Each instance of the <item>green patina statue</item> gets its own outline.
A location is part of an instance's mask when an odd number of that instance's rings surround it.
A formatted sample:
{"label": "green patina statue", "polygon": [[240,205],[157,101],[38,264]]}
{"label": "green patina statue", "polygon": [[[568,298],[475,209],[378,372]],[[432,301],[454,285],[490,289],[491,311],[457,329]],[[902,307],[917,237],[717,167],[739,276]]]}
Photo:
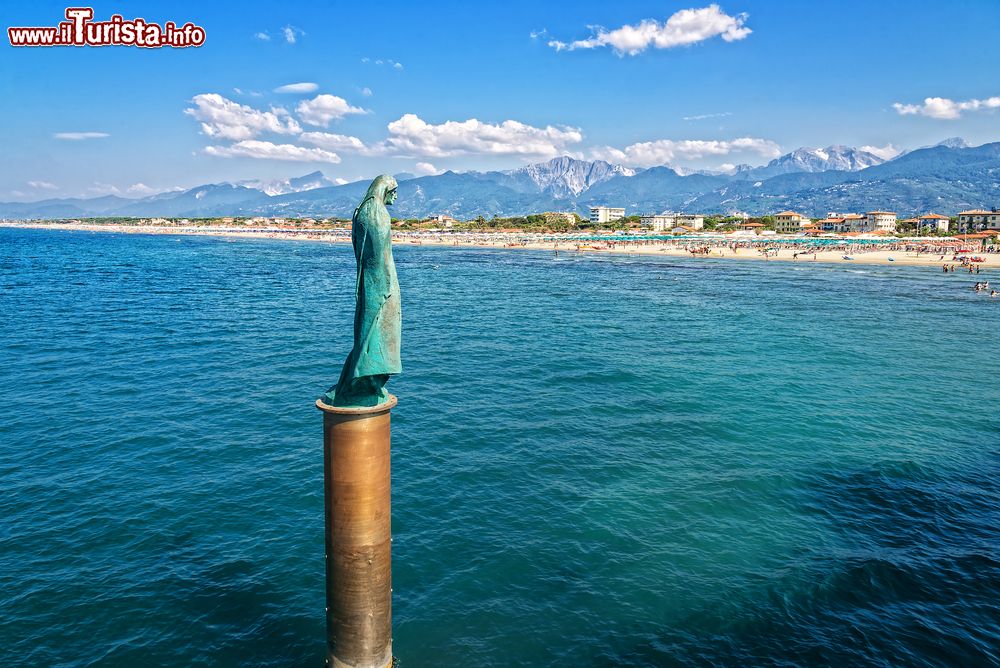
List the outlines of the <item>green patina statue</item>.
{"label": "green patina statue", "polygon": [[401,308],[400,291],[392,254],[390,217],[386,207],[395,201],[397,194],[397,182],[391,175],[380,175],[372,182],[352,218],[352,241],[357,264],[356,301],[353,348],[344,364],[338,383],[324,395],[323,401],[329,405],[341,407],[372,407],[387,401],[389,396],[384,386],[391,375],[400,373]]}

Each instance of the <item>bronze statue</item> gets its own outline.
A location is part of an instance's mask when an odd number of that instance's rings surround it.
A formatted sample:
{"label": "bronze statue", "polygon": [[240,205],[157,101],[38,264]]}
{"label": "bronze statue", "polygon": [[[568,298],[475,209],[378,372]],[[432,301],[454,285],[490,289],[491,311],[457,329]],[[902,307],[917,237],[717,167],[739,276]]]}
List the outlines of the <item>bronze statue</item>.
{"label": "bronze statue", "polygon": [[384,387],[390,376],[401,372],[400,346],[401,332],[401,310],[400,291],[391,246],[391,224],[386,205],[392,205],[397,195],[397,182],[391,175],[380,175],[370,185],[364,198],[355,211],[352,220],[352,240],[357,268],[353,348],[344,364],[338,383],[324,395],[323,402],[340,407],[367,407],[376,406],[388,400],[389,396]]}

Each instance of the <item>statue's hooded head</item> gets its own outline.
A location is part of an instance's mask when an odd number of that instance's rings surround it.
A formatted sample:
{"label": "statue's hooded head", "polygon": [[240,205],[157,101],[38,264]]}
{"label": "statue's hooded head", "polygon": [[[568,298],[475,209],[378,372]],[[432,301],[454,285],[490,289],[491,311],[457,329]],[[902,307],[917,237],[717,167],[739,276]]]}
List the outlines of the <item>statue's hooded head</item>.
{"label": "statue's hooded head", "polygon": [[373,199],[386,205],[392,205],[396,198],[397,194],[397,183],[394,177],[384,174],[375,178],[369,187],[364,200]]}

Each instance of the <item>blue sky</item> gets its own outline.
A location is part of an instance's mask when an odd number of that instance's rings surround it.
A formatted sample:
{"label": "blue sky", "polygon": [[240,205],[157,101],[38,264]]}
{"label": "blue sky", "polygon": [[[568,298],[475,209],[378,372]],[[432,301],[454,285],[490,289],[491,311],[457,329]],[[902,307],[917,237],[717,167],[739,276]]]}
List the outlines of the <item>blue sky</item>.
{"label": "blue sky", "polygon": [[[841,144],[877,147],[889,154],[959,135],[976,144],[1000,140],[1000,54],[989,31],[1000,23],[1000,2],[792,2],[737,0],[721,2],[507,2],[241,3],[238,9],[208,2],[112,2],[94,4],[96,21],[118,14],[157,23],[190,21],[206,29],[205,45],[187,49],[116,47],[12,48],[4,35],[0,49],[0,93],[4,101],[0,136],[7,155],[0,165],[0,200],[110,194],[130,196],[211,182],[295,176],[319,169],[331,178],[351,181],[381,173],[507,168],[564,154],[604,158],[636,166],[713,167],[740,163],[761,164],[796,147]],[[63,19],[65,3],[5,2],[5,26],[53,26]],[[290,84],[307,84],[290,93],[276,90]]]}

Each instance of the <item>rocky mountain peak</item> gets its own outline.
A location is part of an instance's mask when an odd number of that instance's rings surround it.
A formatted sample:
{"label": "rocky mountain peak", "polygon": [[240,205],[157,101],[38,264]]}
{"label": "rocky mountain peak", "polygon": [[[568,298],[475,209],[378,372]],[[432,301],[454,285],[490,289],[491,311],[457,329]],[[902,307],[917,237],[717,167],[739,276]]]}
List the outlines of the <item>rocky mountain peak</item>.
{"label": "rocky mountain peak", "polygon": [[618,176],[634,176],[636,170],[601,160],[589,161],[581,160],[567,156],[561,156],[545,162],[533,164],[507,171],[506,174],[514,178],[526,178],[541,190],[557,197],[574,196],[597,184]]}

